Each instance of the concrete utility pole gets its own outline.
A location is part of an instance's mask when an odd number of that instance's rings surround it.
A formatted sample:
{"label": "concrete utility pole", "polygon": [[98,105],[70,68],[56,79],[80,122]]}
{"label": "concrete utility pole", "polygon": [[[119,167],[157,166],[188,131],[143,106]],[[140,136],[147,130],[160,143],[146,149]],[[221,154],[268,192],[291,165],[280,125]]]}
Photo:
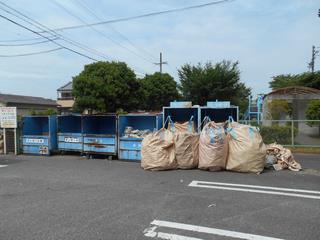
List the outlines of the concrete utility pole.
{"label": "concrete utility pole", "polygon": [[315,46],[312,46],[312,55],[311,62],[309,64],[309,68],[310,68],[312,73],[314,73],[314,68],[316,55],[320,52],[318,51],[317,51]]}
{"label": "concrete utility pole", "polygon": [[162,73],[162,65],[167,64],[169,64],[165,61],[163,62],[162,58],[162,54],[160,51],[160,62],[158,63],[154,63],[155,65],[159,65],[160,67],[160,73]]}

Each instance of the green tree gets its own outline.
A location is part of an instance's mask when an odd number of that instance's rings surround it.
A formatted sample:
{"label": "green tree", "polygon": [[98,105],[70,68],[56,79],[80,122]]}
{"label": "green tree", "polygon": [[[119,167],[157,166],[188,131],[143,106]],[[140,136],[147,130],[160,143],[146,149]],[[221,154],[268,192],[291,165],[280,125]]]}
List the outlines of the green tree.
{"label": "green tree", "polygon": [[[307,119],[310,120],[320,120],[320,100],[312,100],[308,103],[307,108],[305,114]],[[310,121],[306,123],[310,126],[319,126],[319,136],[320,134],[320,122],[312,121]]]}
{"label": "green tree", "polygon": [[320,71],[318,71],[314,73],[309,72],[305,72],[300,74],[292,75],[291,74],[274,76],[272,80],[272,81],[269,82],[270,87],[273,91],[274,90],[281,88],[293,86],[302,86],[320,89]]}
{"label": "green tree", "polygon": [[146,75],[141,81],[141,91],[143,94],[144,104],[141,105],[147,110],[161,110],[163,106],[168,106],[170,102],[179,98],[179,94],[177,88],[177,84],[172,76],[166,73],[162,74],[159,72],[150,75]]}
{"label": "green tree", "polygon": [[269,107],[268,108],[270,109],[271,119],[274,120],[279,120],[281,119],[281,115],[291,116],[292,114],[292,108],[288,102],[289,101],[278,99],[280,100],[273,100],[269,103]]}
{"label": "green tree", "polygon": [[185,100],[191,100],[194,104],[205,105],[207,101],[219,99],[218,100],[232,101],[231,103],[240,107],[240,112],[244,112],[247,108],[248,102],[247,98],[249,97],[251,90],[240,81],[240,71],[238,66],[238,62],[224,61],[214,64],[211,63],[206,63],[203,67],[200,63],[195,66],[188,64],[183,65],[178,72],[180,80],[180,89]]}
{"label": "green tree", "polygon": [[139,100],[139,92],[140,86],[135,74],[124,62],[97,62],[85,66],[83,71],[78,75],[73,78],[73,91],[72,93],[75,98],[75,109],[80,112],[86,109],[90,111],[105,112],[115,112],[120,108],[126,111],[129,111],[138,108]]}

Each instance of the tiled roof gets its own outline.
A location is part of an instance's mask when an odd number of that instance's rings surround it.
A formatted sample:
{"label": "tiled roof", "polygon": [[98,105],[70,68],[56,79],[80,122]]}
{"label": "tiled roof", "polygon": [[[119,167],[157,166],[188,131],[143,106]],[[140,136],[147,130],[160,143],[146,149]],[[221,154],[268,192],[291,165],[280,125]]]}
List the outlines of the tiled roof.
{"label": "tiled roof", "polygon": [[56,90],[59,91],[71,91],[72,89],[72,81],[69,82],[63,86]]}
{"label": "tiled roof", "polygon": [[40,97],[25,96],[21,95],[4,94],[0,94],[0,102],[7,103],[18,103],[27,104],[40,105],[57,106],[57,102],[51,99],[48,99]]}

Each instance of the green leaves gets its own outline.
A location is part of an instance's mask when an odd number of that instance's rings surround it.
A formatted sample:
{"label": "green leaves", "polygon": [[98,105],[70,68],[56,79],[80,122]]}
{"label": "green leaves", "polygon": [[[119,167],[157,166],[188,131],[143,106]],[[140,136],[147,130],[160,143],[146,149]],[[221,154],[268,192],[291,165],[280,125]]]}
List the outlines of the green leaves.
{"label": "green leaves", "polygon": [[231,101],[232,104],[240,106],[240,110],[244,111],[247,106],[247,98],[250,94],[250,88],[247,88],[244,83],[240,82],[240,71],[238,66],[238,62],[223,61],[213,65],[213,64],[209,62],[203,66],[199,63],[196,67],[189,64],[184,64],[178,72],[180,80],[180,84],[179,88],[183,95],[184,99],[192,101],[194,104],[205,105],[207,101],[219,99],[220,100]]}
{"label": "green leaves", "polygon": [[141,81],[141,91],[144,101],[140,103],[142,107],[147,110],[161,110],[163,106],[168,106],[170,102],[179,98],[179,94],[177,88],[177,84],[174,80],[173,77],[166,73],[162,74],[158,72],[151,75],[146,75]]}
{"label": "green leaves", "polygon": [[101,112],[115,112],[121,108],[128,110],[138,109],[138,99],[139,84],[134,73],[125,63],[119,62],[98,62],[92,64],[86,65],[83,71],[77,76],[73,78],[73,95],[75,98],[75,106],[77,110],[81,112],[86,109]]}
{"label": "green leaves", "polygon": [[269,83],[271,89],[274,90],[281,88],[293,86],[302,86],[320,89],[320,71],[318,71],[314,73],[308,72],[303,73],[294,75],[289,74],[287,75],[282,75],[274,76],[272,81],[270,82]]}
{"label": "green leaves", "polygon": [[[320,120],[320,100],[312,100],[308,103],[307,108],[305,114],[306,114],[306,118],[309,120]],[[308,125],[313,126],[317,126],[317,124],[320,128],[320,122],[310,121],[312,122],[308,122]]]}

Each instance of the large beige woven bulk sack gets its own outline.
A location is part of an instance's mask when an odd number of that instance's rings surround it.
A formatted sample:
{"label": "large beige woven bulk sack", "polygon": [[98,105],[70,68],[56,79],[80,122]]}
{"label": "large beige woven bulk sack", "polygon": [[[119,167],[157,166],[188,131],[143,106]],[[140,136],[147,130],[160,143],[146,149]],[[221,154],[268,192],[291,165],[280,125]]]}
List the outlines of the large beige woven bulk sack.
{"label": "large beige woven bulk sack", "polygon": [[266,152],[266,148],[262,138],[257,128],[247,125],[240,124],[235,122],[229,123],[228,132],[228,136],[229,149],[226,169],[231,171],[242,172],[248,172],[259,173],[263,171],[265,162]]}
{"label": "large beige woven bulk sack", "polygon": [[215,171],[219,171],[225,169],[227,157],[228,149],[228,145],[226,136],[224,128],[225,123],[216,123],[212,121],[205,125],[200,135],[199,146],[199,164],[198,168],[206,170]]}
{"label": "large beige woven bulk sack", "polygon": [[163,128],[158,131],[154,133],[149,134],[144,138],[142,142],[141,153],[142,157],[141,162],[141,167],[146,170],[162,170],[177,169],[177,164],[175,159],[174,138],[174,134],[168,130]]}
{"label": "large beige woven bulk sack", "polygon": [[194,122],[192,120],[191,118],[191,120],[186,122],[182,123],[175,122],[172,127],[172,123],[169,123],[169,129],[172,128],[170,129],[174,131],[175,132],[190,132],[195,133],[196,131]]}
{"label": "large beige woven bulk sack", "polygon": [[186,122],[181,124],[177,123],[174,124],[174,130],[175,128],[174,136],[175,152],[177,164],[179,169],[190,169],[198,167],[199,155],[199,136],[194,130],[194,122]]}

